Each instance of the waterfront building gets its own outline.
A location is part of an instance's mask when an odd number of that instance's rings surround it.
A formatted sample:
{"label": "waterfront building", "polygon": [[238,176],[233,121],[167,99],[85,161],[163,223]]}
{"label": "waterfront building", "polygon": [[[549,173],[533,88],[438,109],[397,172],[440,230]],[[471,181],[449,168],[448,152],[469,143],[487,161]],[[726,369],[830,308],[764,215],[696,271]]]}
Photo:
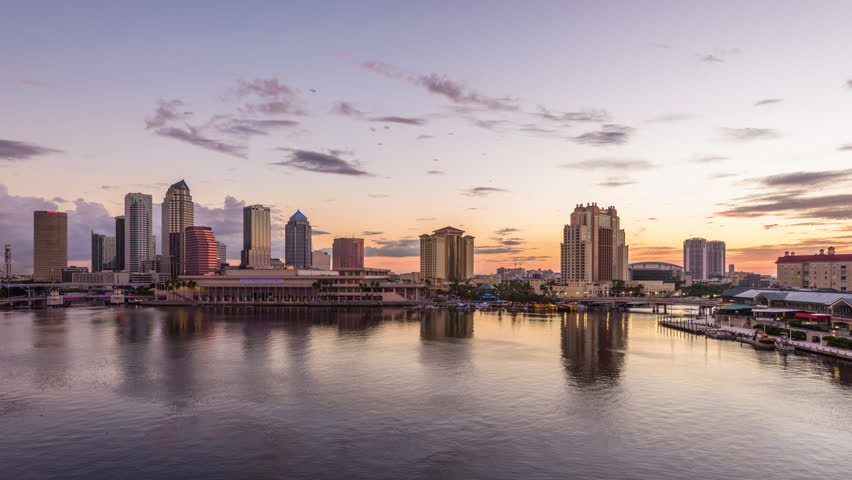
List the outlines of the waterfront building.
{"label": "waterfront building", "polygon": [[797,255],[793,252],[787,252],[776,260],[778,285],[784,287],[820,289],[832,289],[844,292],[848,290],[848,272],[852,272],[852,254],[836,254],[834,247],[828,247],[827,252],[822,248],[817,255]]}
{"label": "waterfront building", "polygon": [[194,204],[188,186],[184,180],[180,181],[170,186],[166,193],[162,204],[161,267],[174,278],[184,273],[186,261],[186,235],[185,230],[189,227],[194,225]]}
{"label": "waterfront building", "polygon": [[574,283],[585,284],[621,280],[625,282],[628,278],[627,264],[628,254],[625,231],[620,228],[620,220],[615,207],[600,208],[594,203],[584,205],[577,205],[571,215],[570,224],[565,225],[563,231],[563,241],[561,245],[561,281],[564,286]]}
{"label": "waterfront building", "polygon": [[63,212],[49,211],[34,211],[34,263],[33,280],[39,282],[60,282],[62,278],[62,268],[67,267],[68,255],[67,214]]}
{"label": "waterfront building", "polygon": [[228,267],[227,254],[227,247],[223,242],[217,241],[217,260],[220,269],[224,269]]}
{"label": "waterfront building", "polygon": [[[193,300],[206,304],[347,304],[387,305],[413,303],[419,301],[426,285],[418,283],[398,283],[389,281],[390,270],[365,268],[361,269],[344,269],[328,271],[287,269],[283,270],[226,270],[223,275],[183,276],[183,280],[193,280],[197,286],[192,292]],[[169,297],[169,292],[160,292],[171,301],[187,301],[179,297]]]}
{"label": "waterfront building", "polygon": [[61,282],[65,283],[69,283],[73,281],[73,275],[80,273],[88,273],[89,271],[88,267],[72,266],[66,266],[61,269]]}
{"label": "waterfront building", "polygon": [[713,279],[723,278],[725,275],[726,253],[726,246],[724,241],[708,241],[703,238],[696,237],[685,240],[683,244],[684,273],[689,274],[694,282],[701,282]]}
{"label": "waterfront building", "polygon": [[301,211],[297,210],[290,218],[285,227],[285,259],[286,265],[298,268],[305,268],[311,266],[312,254],[312,236],[311,227],[307,217]]}
{"label": "waterfront building", "polygon": [[628,265],[629,277],[630,281],[661,281],[667,283],[676,283],[682,280],[683,267],[674,264],[663,262],[640,262],[636,263],[632,263]]}
{"label": "waterfront building", "polygon": [[472,278],[474,274],[474,236],[465,235],[463,230],[447,226],[430,234],[424,234],[420,236],[420,277],[422,281],[431,283],[462,282]]}
{"label": "waterfront building", "polygon": [[113,271],[122,271],[126,269],[125,264],[125,216],[117,216],[115,219],[115,260],[113,266]]}
{"label": "waterfront building", "polygon": [[505,281],[512,280],[521,279],[525,278],[526,273],[525,269],[521,267],[509,268],[504,267],[500,267],[496,269],[496,274],[500,281]]}
{"label": "waterfront building", "polygon": [[211,227],[199,226],[190,226],[185,228],[185,275],[207,275],[215,273],[219,269],[218,250],[218,245]]}
{"label": "waterfront building", "polygon": [[128,193],[125,197],[125,203],[124,266],[130,273],[142,272],[142,261],[154,259],[152,248],[154,242],[152,232],[152,199],[151,195],[139,193]]}
{"label": "waterfront building", "polygon": [[772,314],[795,318],[800,321],[813,321],[828,329],[838,328],[848,330],[852,324],[852,294],[843,292],[828,293],[824,292],[765,289],[758,289],[747,287],[736,287],[724,291],[721,295],[725,301],[733,302],[733,305],[723,305],[716,311],[723,314],[731,309],[740,312],[745,310],[762,315]]}
{"label": "waterfront building", "polygon": [[330,255],[326,252],[321,250],[317,250],[312,252],[312,267],[317,270],[332,270],[332,259]]}
{"label": "waterfront building", "polygon": [[102,271],[100,272],[76,272],[72,273],[71,280],[74,283],[83,283],[103,285],[119,285],[128,284],[130,281],[130,274],[127,272],[114,272]]}
{"label": "waterfront building", "polygon": [[333,241],[332,255],[334,268],[364,268],[364,239],[360,238],[335,238]]}
{"label": "waterfront building", "polygon": [[262,205],[253,205],[243,208],[243,249],[241,253],[241,269],[264,269],[270,267],[271,249],[271,217],[270,208]]}

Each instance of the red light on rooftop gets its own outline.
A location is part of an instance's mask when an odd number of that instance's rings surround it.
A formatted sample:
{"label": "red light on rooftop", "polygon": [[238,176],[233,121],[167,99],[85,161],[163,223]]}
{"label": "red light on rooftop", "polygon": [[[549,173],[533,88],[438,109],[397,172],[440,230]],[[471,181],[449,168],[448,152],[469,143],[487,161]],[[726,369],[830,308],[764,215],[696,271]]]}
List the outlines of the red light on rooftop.
{"label": "red light on rooftop", "polygon": [[46,213],[50,215],[56,215],[59,213],[55,211],[47,211]]}

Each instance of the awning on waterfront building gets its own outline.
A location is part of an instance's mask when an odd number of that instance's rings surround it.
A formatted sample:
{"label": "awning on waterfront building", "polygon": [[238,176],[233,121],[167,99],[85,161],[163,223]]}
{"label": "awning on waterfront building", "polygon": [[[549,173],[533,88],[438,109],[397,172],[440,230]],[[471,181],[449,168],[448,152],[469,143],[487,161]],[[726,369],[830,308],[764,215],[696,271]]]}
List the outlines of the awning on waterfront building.
{"label": "awning on waterfront building", "polygon": [[831,314],[808,313],[800,312],[795,314],[796,317],[812,319],[817,319],[826,320],[831,318]]}
{"label": "awning on waterfront building", "polygon": [[763,308],[761,309],[756,309],[753,313],[756,315],[763,313],[770,313],[774,314],[781,313],[787,313],[798,312],[802,311],[798,309],[776,308]]}
{"label": "awning on waterfront building", "polygon": [[737,311],[753,310],[755,307],[755,305],[741,304],[730,304],[724,305],[718,307],[716,309],[724,312]]}

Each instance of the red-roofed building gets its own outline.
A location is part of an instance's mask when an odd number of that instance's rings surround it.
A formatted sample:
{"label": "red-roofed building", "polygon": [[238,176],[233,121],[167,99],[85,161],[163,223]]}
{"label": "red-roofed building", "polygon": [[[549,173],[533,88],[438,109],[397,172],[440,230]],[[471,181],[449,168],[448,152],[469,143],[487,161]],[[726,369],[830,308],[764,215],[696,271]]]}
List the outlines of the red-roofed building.
{"label": "red-roofed building", "polygon": [[829,247],[827,251],[821,249],[818,255],[797,255],[793,252],[787,252],[776,260],[778,284],[785,287],[825,289],[833,289],[839,291],[847,291],[847,272],[852,270],[852,254],[835,254],[835,247]]}

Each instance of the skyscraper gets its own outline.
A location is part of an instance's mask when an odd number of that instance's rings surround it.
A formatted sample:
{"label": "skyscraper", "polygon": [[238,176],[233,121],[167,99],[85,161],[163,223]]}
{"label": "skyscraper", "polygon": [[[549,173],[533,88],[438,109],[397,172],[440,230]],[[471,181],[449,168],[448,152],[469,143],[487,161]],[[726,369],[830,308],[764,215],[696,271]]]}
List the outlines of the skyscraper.
{"label": "skyscraper", "polygon": [[116,238],[114,237],[105,236],[103,239],[102,260],[102,266],[103,270],[114,270],[114,267],[116,259]]}
{"label": "skyscraper", "polygon": [[119,272],[126,269],[125,262],[125,216],[117,216],[115,219],[115,250],[116,248],[115,260],[113,266],[113,271]]}
{"label": "skyscraper", "polygon": [[128,193],[125,197],[125,208],[124,263],[127,270],[132,273],[143,272],[143,261],[154,259],[151,251],[152,243],[152,196],[140,193]]}
{"label": "skyscraper", "polygon": [[228,263],[227,258],[227,249],[226,245],[222,242],[217,241],[217,261],[220,268],[226,267]]}
{"label": "skyscraper", "polygon": [[310,267],[312,259],[312,238],[311,227],[307,217],[298,210],[290,218],[285,227],[285,261],[286,265],[298,267]]}
{"label": "skyscraper", "polygon": [[243,240],[243,249],[241,253],[241,268],[258,269],[270,268],[271,248],[271,221],[270,208],[258,205],[244,207],[243,227],[244,231]]}
{"label": "skyscraper", "polygon": [[103,257],[104,249],[104,240],[107,236],[91,232],[91,272],[99,272],[105,269],[103,268],[104,261]]}
{"label": "skyscraper", "polygon": [[469,235],[464,236],[464,231],[449,226],[435,231],[432,235],[424,234],[420,236],[420,274],[423,281],[429,280],[434,283],[447,282],[463,282],[473,277],[474,263],[474,237]]}
{"label": "skyscraper", "polygon": [[49,211],[34,211],[34,267],[33,280],[45,282],[61,282],[62,268],[67,266],[68,251],[67,246],[67,214],[63,212]]}
{"label": "skyscraper", "polygon": [[182,180],[170,186],[167,191],[162,204],[161,267],[166,272],[170,273],[173,279],[184,273],[186,260],[185,251],[185,229],[194,224],[194,204],[186,181]]}
{"label": "skyscraper", "polygon": [[683,245],[684,263],[684,273],[692,275],[692,281],[705,281],[712,278],[720,278],[724,276],[726,259],[726,246],[724,241],[707,241],[706,239],[697,237],[685,240]]}
{"label": "skyscraper", "polygon": [[12,245],[4,245],[4,264],[5,278],[12,278]]}
{"label": "skyscraper", "polygon": [[625,240],[625,231],[620,228],[620,219],[614,206],[602,209],[594,203],[584,205],[577,205],[571,216],[570,224],[565,225],[563,231],[563,241],[561,245],[561,282],[566,285],[573,282],[592,283],[620,280],[625,281],[629,279],[627,270],[628,260],[628,247]]}
{"label": "skyscraper", "polygon": [[364,240],[361,238],[335,238],[333,241],[332,258],[333,262],[333,268],[337,269],[342,268],[364,268]]}
{"label": "skyscraper", "polygon": [[190,226],[185,229],[185,250],[186,255],[185,270],[185,275],[203,275],[215,273],[219,269],[218,254],[218,244],[211,228],[202,226]]}

